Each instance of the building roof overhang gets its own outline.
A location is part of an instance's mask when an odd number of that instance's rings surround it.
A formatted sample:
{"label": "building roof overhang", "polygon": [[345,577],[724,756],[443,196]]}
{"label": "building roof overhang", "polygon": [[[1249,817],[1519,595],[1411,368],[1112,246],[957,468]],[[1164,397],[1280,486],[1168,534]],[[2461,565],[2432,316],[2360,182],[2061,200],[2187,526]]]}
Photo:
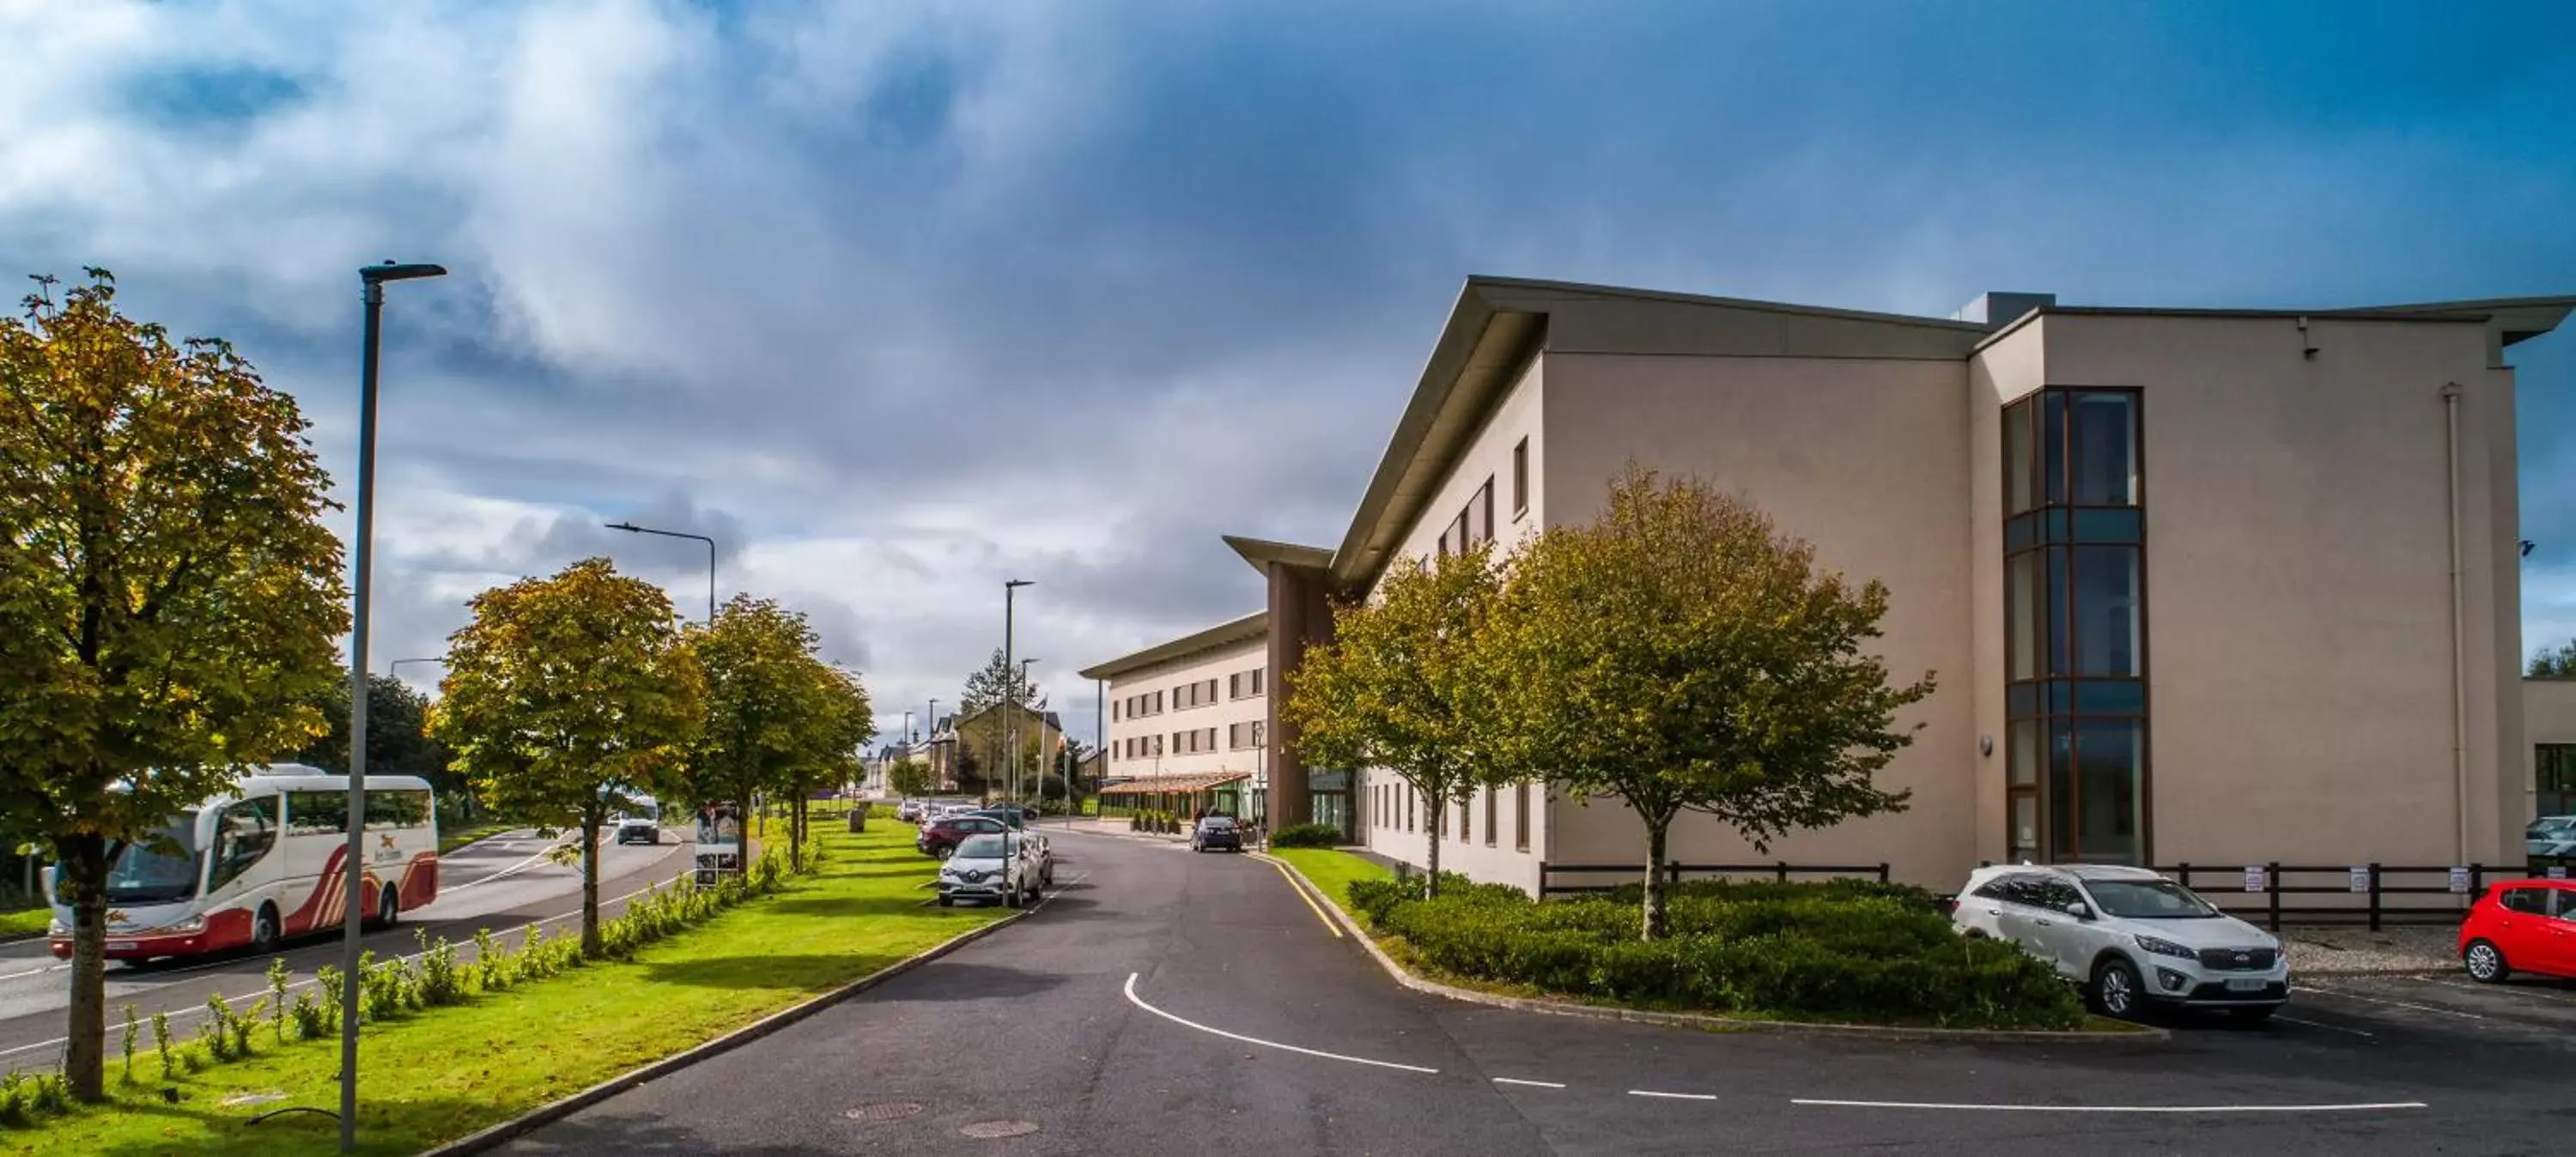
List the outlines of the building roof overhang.
{"label": "building roof overhang", "polygon": [[1292,544],[1243,536],[1227,535],[1222,539],[1257,571],[1266,575],[1273,564],[1306,569],[1323,569],[1329,567],[1335,554],[1330,549]]}
{"label": "building roof overhang", "polygon": [[1107,679],[1194,653],[1267,635],[1269,613],[1267,609],[1081,670],[1077,675],[1090,679]]}

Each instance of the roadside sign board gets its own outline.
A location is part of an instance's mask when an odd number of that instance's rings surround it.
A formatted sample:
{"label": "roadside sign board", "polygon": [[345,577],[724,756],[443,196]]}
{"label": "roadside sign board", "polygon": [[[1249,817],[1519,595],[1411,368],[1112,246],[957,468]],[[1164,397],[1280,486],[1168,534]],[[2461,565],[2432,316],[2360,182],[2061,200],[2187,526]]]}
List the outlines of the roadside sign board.
{"label": "roadside sign board", "polygon": [[2547,876],[2551,879],[2568,879],[2568,868],[2564,865],[2553,865],[2547,869]]}
{"label": "roadside sign board", "polygon": [[2464,894],[2470,891],[2471,873],[2467,867],[2454,866],[2449,869],[2448,881],[2450,893]]}
{"label": "roadside sign board", "polygon": [[2266,869],[2258,864],[2244,867],[2243,890],[2248,893],[2260,893],[2266,891]]}
{"label": "roadside sign board", "polygon": [[2370,889],[2372,872],[2367,865],[2354,865],[2349,868],[2348,888],[2351,893],[2367,893]]}

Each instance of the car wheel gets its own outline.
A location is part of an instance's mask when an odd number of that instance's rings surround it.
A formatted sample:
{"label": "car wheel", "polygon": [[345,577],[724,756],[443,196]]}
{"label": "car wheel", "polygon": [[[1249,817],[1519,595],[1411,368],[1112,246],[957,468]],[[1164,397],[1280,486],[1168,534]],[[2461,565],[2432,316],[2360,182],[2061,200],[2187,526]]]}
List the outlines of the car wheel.
{"label": "car wheel", "polygon": [[937,902],[940,907],[947,908],[954,906],[954,897],[944,895],[937,898]]}
{"label": "car wheel", "polygon": [[274,906],[264,904],[259,910],[255,918],[251,947],[254,952],[264,954],[274,949],[280,937],[279,917]]}
{"label": "car wheel", "polygon": [[1014,908],[1020,907],[1022,902],[1020,892],[1017,888],[1008,888],[1003,892],[1002,901],[1005,907]]}
{"label": "car wheel", "polygon": [[2472,942],[2462,955],[2467,973],[2474,981],[2490,984],[2502,982],[2510,976],[2511,970],[2500,949],[2487,940],[2481,939]]}
{"label": "car wheel", "polygon": [[2136,969],[2125,960],[2116,957],[2105,961],[2096,968],[2092,983],[2092,993],[2096,1010],[2105,1015],[2129,1020],[2137,1015],[2143,1000],[2141,985]]}
{"label": "car wheel", "polygon": [[2228,1009],[2228,1019],[2238,1025],[2249,1027],[2258,1026],[2269,1020],[2278,1009],[2274,1006]]}
{"label": "car wheel", "polygon": [[381,928],[392,928],[399,924],[400,918],[398,893],[394,885],[388,883],[382,889],[379,900],[377,924]]}

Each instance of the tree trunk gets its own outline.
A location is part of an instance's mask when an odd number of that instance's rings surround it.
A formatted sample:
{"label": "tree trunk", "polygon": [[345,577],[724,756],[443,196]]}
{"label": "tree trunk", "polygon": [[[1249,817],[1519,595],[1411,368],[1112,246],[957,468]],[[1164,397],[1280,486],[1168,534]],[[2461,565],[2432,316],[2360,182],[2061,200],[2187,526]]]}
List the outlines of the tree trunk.
{"label": "tree trunk", "polygon": [[1661,940],[1668,933],[1667,898],[1664,868],[1671,815],[1647,817],[1647,862],[1643,887],[1643,911],[1641,939],[1647,941]]}
{"label": "tree trunk", "polygon": [[585,813],[581,839],[582,853],[581,949],[585,957],[598,957],[602,949],[599,927],[598,848],[598,833],[605,816]]}
{"label": "tree trunk", "polygon": [[86,1103],[104,1100],[104,1063],[106,1020],[104,985],[107,863],[105,838],[93,834],[56,839],[59,886],[73,909],[70,1002],[63,1068],[72,1096]]}
{"label": "tree trunk", "polygon": [[1429,797],[1427,822],[1425,826],[1428,840],[1427,863],[1426,898],[1433,898],[1439,894],[1440,874],[1440,848],[1445,810],[1441,799],[1435,795]]}
{"label": "tree trunk", "polygon": [[794,805],[793,820],[791,835],[791,872],[802,874],[801,856],[802,845],[806,837],[808,803],[801,792]]}

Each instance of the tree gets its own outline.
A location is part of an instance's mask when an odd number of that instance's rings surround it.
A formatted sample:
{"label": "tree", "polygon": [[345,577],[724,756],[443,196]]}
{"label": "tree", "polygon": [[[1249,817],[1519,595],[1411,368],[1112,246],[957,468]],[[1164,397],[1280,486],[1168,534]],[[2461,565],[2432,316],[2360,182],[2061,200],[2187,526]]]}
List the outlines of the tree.
{"label": "tree", "polygon": [[[470,784],[450,767],[452,752],[426,732],[429,698],[392,676],[369,674],[367,762],[370,774],[419,776],[432,782],[442,801],[470,796]],[[346,729],[350,713],[346,681],[334,680],[313,703],[329,729],[291,757],[296,761],[345,776],[350,752]]]}
{"label": "tree", "polygon": [[934,794],[937,787],[932,778],[929,765],[919,760],[907,758],[894,764],[888,771],[887,782],[897,796],[905,798],[919,798]]}
{"label": "tree", "polygon": [[1476,666],[1478,641],[1498,601],[1500,582],[1486,547],[1433,560],[1421,569],[1396,565],[1381,584],[1378,601],[1337,607],[1332,642],[1308,649],[1281,710],[1284,725],[1296,728],[1301,753],[1309,763],[1385,769],[1430,802],[1426,831],[1429,894],[1437,895],[1440,847],[1448,804],[1465,804],[1478,786],[1500,781],[1500,771],[1490,759],[1496,697]]}
{"label": "tree", "polygon": [[63,1070],[77,1098],[103,1096],[104,950],[112,864],[138,845],[178,852],[164,832],[174,815],[235,783],[243,770],[304,746],[324,725],[311,703],[341,671],[332,639],[349,627],[339,545],[321,522],[329,486],[293,400],[266,387],[250,364],[217,339],[171,340],[164,329],[119,314],[111,275],[90,269],[88,281],[55,298],[51,279],[25,300],[23,317],[0,318],[0,830],[28,833],[50,845],[72,918],[71,994]]}
{"label": "tree", "polygon": [[1025,668],[1016,668],[1006,660],[1005,652],[996,648],[984,667],[970,674],[965,682],[958,711],[961,718],[1005,700],[1017,703],[1020,707],[1035,709],[1040,699],[1039,687],[1027,676]]}
{"label": "tree", "polygon": [[875,730],[867,695],[857,679],[817,658],[819,639],[803,615],[766,600],[738,594],[721,609],[711,627],[692,632],[690,644],[706,677],[705,719],[693,760],[690,788],[700,803],[730,801],[746,806],[757,794],[780,793],[790,799],[790,859],[800,867],[806,801],[819,785],[846,778],[859,748]]}
{"label": "tree", "polygon": [[592,557],[546,579],[528,578],[474,597],[471,622],[451,636],[447,675],[430,717],[432,733],[455,752],[455,763],[495,808],[538,824],[580,830],[582,883],[581,929],[583,952],[598,954],[598,834],[625,792],[666,795],[681,782],[684,758],[704,721],[706,686],[695,656],[682,644],[671,602],[659,586],[617,573],[608,560]]}
{"label": "tree", "polygon": [[1760,511],[1696,478],[1666,481],[1633,466],[1611,486],[1607,509],[1593,524],[1549,529],[1520,554],[1481,659],[1503,699],[1500,747],[1507,760],[1579,797],[1615,794],[1636,811],[1646,830],[1642,939],[1659,939],[1666,931],[1665,862],[1669,825],[1683,810],[1712,814],[1760,848],[1789,832],[1904,808],[1907,794],[1879,791],[1872,779],[1912,737],[1892,725],[1896,711],[1931,694],[1933,676],[1903,688],[1890,686],[1884,664],[1859,648],[1878,634],[1888,591],[1875,580],[1855,589],[1839,573],[1818,569],[1811,545],[1782,537]]}
{"label": "tree", "polygon": [[2576,678],[2576,639],[2555,648],[2545,648],[2531,658],[2527,675],[2534,678]]}

